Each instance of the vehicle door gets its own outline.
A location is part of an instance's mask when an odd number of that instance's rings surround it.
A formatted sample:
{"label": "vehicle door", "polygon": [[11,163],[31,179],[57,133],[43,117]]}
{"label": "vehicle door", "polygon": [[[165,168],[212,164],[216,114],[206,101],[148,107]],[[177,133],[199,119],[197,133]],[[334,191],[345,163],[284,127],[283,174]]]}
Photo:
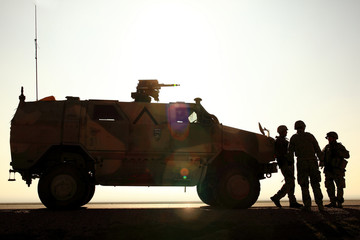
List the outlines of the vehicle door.
{"label": "vehicle door", "polygon": [[168,121],[169,127],[171,134],[171,147],[173,154],[173,156],[167,164],[167,168],[164,175],[166,181],[174,181],[180,185],[195,185],[201,174],[201,166],[205,163],[214,155],[217,148],[215,143],[220,134],[219,128],[218,124],[214,124],[211,122],[200,122],[199,113],[196,109],[194,104],[179,103],[169,104],[168,113],[169,118]]}
{"label": "vehicle door", "polygon": [[86,146],[96,160],[96,176],[99,182],[105,185],[117,185],[123,177],[122,174],[123,162],[128,149],[129,127],[129,121],[122,111],[119,105],[116,101],[98,101],[90,100],[87,107]]}

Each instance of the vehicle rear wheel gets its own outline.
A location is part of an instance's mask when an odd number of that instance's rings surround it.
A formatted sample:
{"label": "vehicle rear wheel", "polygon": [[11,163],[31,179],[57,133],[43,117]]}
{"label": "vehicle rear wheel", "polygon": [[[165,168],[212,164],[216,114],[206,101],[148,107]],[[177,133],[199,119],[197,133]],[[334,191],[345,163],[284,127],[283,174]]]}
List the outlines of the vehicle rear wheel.
{"label": "vehicle rear wheel", "polygon": [[219,182],[217,190],[217,199],[221,207],[228,208],[240,208],[242,209],[251,207],[257,200],[260,192],[260,183],[253,172],[252,170],[246,169],[238,168],[234,167],[227,170],[222,176]]}
{"label": "vehicle rear wheel", "polygon": [[41,201],[47,208],[52,209],[71,209],[78,208],[83,205],[84,202],[90,191],[88,187],[88,182],[85,177],[81,172],[76,166],[68,164],[62,164],[54,167],[44,174],[40,179],[38,185],[38,194]]}

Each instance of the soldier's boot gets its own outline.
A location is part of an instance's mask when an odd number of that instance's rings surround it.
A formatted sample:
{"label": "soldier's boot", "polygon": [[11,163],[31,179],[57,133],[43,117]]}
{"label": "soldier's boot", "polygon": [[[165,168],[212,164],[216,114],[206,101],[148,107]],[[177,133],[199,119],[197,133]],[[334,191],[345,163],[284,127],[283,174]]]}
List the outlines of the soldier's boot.
{"label": "soldier's boot", "polygon": [[337,203],[336,205],[337,201],[337,198],[335,196],[331,196],[333,197],[330,197],[330,204],[325,205],[325,207],[332,208],[333,208],[337,207]]}
{"label": "soldier's boot", "polygon": [[332,208],[338,207],[336,205],[336,201],[331,201],[330,204],[325,205],[325,207]]}
{"label": "soldier's boot", "polygon": [[289,203],[290,203],[289,206],[291,208],[301,208],[303,205],[297,202],[295,195],[293,194],[288,193]]}
{"label": "soldier's boot", "polygon": [[338,190],[337,195],[337,199],[336,197],[338,205],[336,206],[339,208],[343,208],[343,205],[342,205],[344,201],[343,194],[344,194],[343,192],[343,188],[339,187]]}
{"label": "soldier's boot", "polygon": [[312,210],[311,211],[311,206],[310,205],[306,205],[302,207],[301,206],[301,211],[307,212],[311,212]]}
{"label": "soldier's boot", "polygon": [[280,203],[280,200],[274,196],[270,198],[277,207],[281,208],[282,207]]}
{"label": "soldier's boot", "polygon": [[325,210],[323,204],[318,204],[318,209],[320,212],[324,212]]}
{"label": "soldier's boot", "polygon": [[296,202],[290,202],[290,208],[302,208],[303,206],[303,204],[301,204],[295,201]]}
{"label": "soldier's boot", "polygon": [[339,208],[343,208],[343,204],[344,200],[343,198],[339,198],[338,196],[337,201],[337,207]]}

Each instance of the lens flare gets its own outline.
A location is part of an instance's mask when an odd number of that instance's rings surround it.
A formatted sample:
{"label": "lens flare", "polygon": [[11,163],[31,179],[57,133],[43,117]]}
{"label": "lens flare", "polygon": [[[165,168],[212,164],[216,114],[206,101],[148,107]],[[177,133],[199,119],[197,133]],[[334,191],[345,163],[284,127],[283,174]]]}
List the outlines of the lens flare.
{"label": "lens flare", "polygon": [[189,170],[186,168],[182,168],[180,171],[181,176],[183,176],[183,179],[187,179],[187,178],[189,174]]}
{"label": "lens flare", "polygon": [[171,104],[168,108],[167,112],[168,116],[168,127],[173,138],[179,141],[183,141],[184,140],[188,137],[189,133],[189,109],[187,104],[183,103],[174,103],[176,104]]}

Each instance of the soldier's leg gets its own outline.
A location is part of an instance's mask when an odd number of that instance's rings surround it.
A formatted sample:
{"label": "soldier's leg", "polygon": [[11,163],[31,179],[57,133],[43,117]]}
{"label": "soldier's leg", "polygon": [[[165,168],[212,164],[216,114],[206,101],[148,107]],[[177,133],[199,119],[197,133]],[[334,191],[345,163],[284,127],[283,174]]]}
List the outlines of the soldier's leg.
{"label": "soldier's leg", "polygon": [[322,211],[323,209],[323,197],[320,186],[321,179],[321,175],[319,170],[317,161],[315,160],[313,161],[309,161],[310,167],[310,177],[311,185],[313,190],[315,201],[318,206],[319,210]]}
{"label": "soldier's leg", "polygon": [[294,192],[295,194],[295,179],[293,175],[291,182],[293,183],[290,186],[289,192],[288,193],[289,203],[289,207],[292,208],[299,208],[303,207],[303,204],[298,203],[297,201]]}
{"label": "soldier's leg", "polygon": [[338,207],[342,207],[342,203],[344,202],[344,190],[342,190],[346,187],[345,184],[345,180],[343,176],[339,176],[341,177],[336,178],[335,183],[336,181],[337,189],[337,197]]}
{"label": "soldier's leg", "polygon": [[288,192],[289,188],[287,178],[287,176],[286,169],[284,168],[279,169],[281,170],[282,174],[284,177],[285,182],[281,188],[273,197],[274,199],[279,200],[285,196]]}
{"label": "soldier's leg", "polygon": [[288,189],[287,184],[286,182],[281,188],[273,197],[278,200],[279,200],[284,197],[287,193]]}
{"label": "soldier's leg", "polygon": [[285,173],[284,175],[284,170],[285,169],[281,168],[280,169],[282,173],[285,178],[285,183],[277,193],[270,198],[274,203],[277,207],[281,208],[282,207],[280,201],[280,199],[284,197],[287,194],[288,190],[288,186],[286,180]]}
{"label": "soldier's leg", "polygon": [[298,203],[295,196],[295,182],[294,169],[294,165],[292,165],[288,167],[287,180],[289,184],[288,196],[289,200],[289,206],[292,208],[299,208],[303,207],[303,204]]}
{"label": "soldier's leg", "polygon": [[302,204],[297,203],[296,198],[294,194],[295,190],[295,179],[293,170],[290,169],[292,168],[287,167],[282,169],[281,170],[285,179],[285,183],[279,191],[274,196],[270,198],[275,204],[276,206],[281,207],[280,200],[283,197],[287,194],[289,199],[289,206],[292,208],[299,208],[303,206]]}
{"label": "soldier's leg", "polygon": [[292,203],[296,203],[297,201],[296,202],[295,191],[295,180],[294,178],[290,180],[289,181],[289,187],[288,196],[290,204]]}
{"label": "soldier's leg", "polygon": [[295,195],[294,196],[295,190],[295,182],[294,171],[294,167],[292,166],[288,166],[288,167],[285,174],[284,174],[286,185],[287,183],[287,192],[290,204],[295,204],[297,203]]}
{"label": "soldier's leg", "polygon": [[328,205],[326,206],[331,207],[335,207],[336,205],[336,199],[337,201],[335,194],[335,190],[334,179],[331,173],[326,171],[325,174],[325,185],[327,192],[329,198],[331,203]]}
{"label": "soldier's leg", "polygon": [[297,173],[298,183],[301,187],[302,195],[302,199],[306,210],[310,210],[311,204],[311,199],[309,191],[309,184],[307,166],[306,161],[302,160],[297,162],[297,167],[298,175]]}
{"label": "soldier's leg", "polygon": [[303,184],[299,185],[301,186],[302,195],[302,199],[304,204],[304,206],[306,209],[310,209],[311,205],[311,199],[309,191],[309,187],[308,184],[301,183]]}

